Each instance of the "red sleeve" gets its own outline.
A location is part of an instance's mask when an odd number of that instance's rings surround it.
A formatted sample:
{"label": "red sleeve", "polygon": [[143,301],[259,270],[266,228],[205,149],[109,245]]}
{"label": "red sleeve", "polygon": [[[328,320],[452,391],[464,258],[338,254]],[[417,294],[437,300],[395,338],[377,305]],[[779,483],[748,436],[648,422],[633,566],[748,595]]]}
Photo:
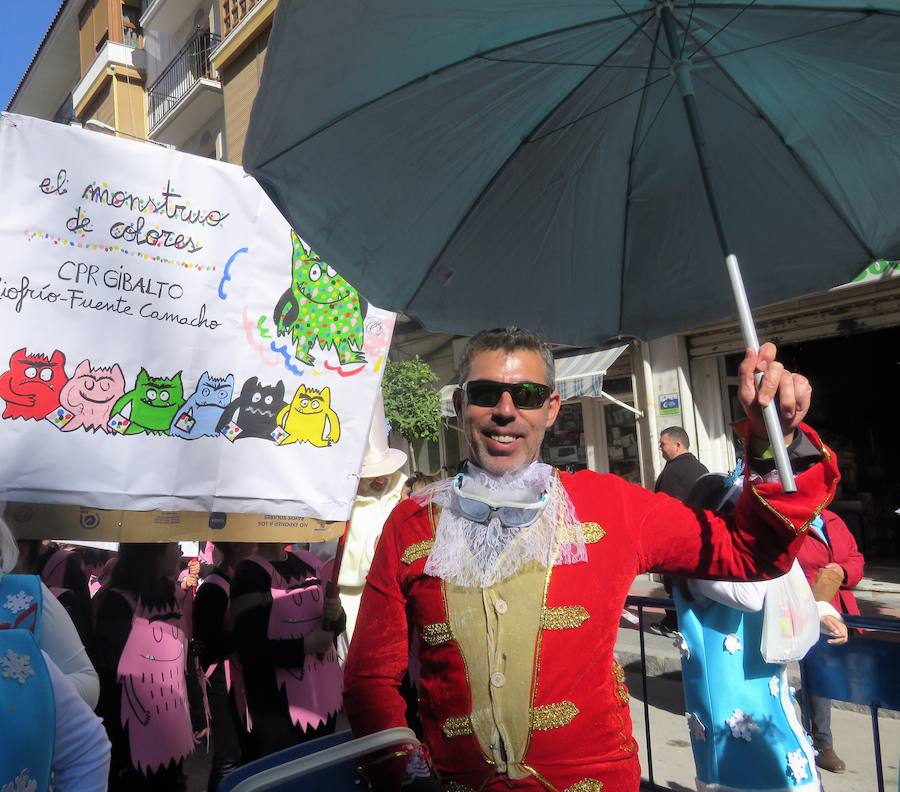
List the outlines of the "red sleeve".
{"label": "red sleeve", "polygon": [[864,558],[858,549],[855,539],[844,521],[836,514],[832,512],[826,512],[825,516],[828,535],[835,548],[840,547],[842,551],[846,551],[846,555],[842,552],[840,558],[836,560],[844,570],[846,575],[846,580],[841,589],[851,589],[858,585],[864,575]]}
{"label": "red sleeve", "polygon": [[640,569],[692,577],[749,580],[778,576],[788,571],[812,519],[830,502],[839,479],[835,456],[809,427],[801,426],[822,455],[822,460],[796,477],[797,493],[784,494],[779,483],[752,483],[746,478],[743,493],[732,514],[726,518],[712,512],[691,509],[675,499],[630,485],[624,498],[637,532],[636,538]]}
{"label": "red sleeve", "polygon": [[398,539],[405,517],[419,507],[413,501],[405,500],[396,507],[386,522],[369,571],[363,593],[358,618],[350,646],[345,669],[344,706],[354,734],[361,736],[392,727],[406,726],[405,703],[399,691],[401,682],[408,665],[408,633],[405,595],[401,588],[399,576],[400,554],[404,545]]}

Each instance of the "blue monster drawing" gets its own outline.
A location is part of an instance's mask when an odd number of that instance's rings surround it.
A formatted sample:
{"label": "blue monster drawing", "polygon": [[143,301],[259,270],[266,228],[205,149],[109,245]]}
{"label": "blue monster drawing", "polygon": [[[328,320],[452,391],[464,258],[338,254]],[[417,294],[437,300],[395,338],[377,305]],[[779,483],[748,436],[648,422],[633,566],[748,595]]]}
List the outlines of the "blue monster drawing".
{"label": "blue monster drawing", "polygon": [[231,401],[233,395],[234,377],[230,373],[223,379],[212,378],[208,372],[204,372],[199,379],[195,390],[177,412],[172,422],[170,430],[171,435],[187,440],[192,440],[207,436],[214,437],[218,435],[216,428],[225,408]]}

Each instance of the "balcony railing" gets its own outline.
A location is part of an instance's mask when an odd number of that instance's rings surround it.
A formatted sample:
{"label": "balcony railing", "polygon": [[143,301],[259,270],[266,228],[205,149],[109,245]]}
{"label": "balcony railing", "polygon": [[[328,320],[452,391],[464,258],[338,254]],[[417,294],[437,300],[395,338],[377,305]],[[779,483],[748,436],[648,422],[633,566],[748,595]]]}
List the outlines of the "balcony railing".
{"label": "balcony railing", "polygon": [[250,11],[250,10],[262,0],[222,0],[222,22],[225,35],[231,32]]}
{"label": "balcony railing", "polygon": [[148,90],[148,103],[149,127],[152,131],[175,107],[200,79],[212,79],[217,80],[210,62],[210,54],[220,41],[220,36],[204,30],[198,30],[188,41],[165,70]]}

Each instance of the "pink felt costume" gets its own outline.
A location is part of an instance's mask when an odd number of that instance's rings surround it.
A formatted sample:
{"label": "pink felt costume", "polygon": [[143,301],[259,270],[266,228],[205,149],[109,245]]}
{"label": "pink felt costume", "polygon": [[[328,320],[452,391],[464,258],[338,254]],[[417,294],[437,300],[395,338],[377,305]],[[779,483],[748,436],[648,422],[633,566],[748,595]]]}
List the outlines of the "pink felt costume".
{"label": "pink felt costume", "polygon": [[[298,550],[297,555],[315,570],[315,576],[304,580],[286,579],[266,560],[258,556],[251,556],[248,560],[262,567],[271,577],[272,606],[268,624],[268,637],[273,640],[302,638],[322,625],[325,600],[325,583],[330,577],[331,564],[323,564],[314,554]],[[332,645],[322,657],[306,654],[301,668],[277,668],[276,675],[277,686],[285,691],[292,723],[304,730],[319,727],[340,710],[342,703],[343,676],[335,649]]]}
{"label": "pink felt costume", "polygon": [[145,774],[167,767],[173,759],[177,764],[193,751],[193,734],[185,682],[187,643],[182,607],[190,600],[182,591],[177,592],[178,607],[168,611],[147,608],[129,591],[113,589],[127,600],[134,610],[132,627],[117,667],[118,679],[122,687],[121,704],[121,720],[123,728],[128,734],[132,762],[137,769]]}

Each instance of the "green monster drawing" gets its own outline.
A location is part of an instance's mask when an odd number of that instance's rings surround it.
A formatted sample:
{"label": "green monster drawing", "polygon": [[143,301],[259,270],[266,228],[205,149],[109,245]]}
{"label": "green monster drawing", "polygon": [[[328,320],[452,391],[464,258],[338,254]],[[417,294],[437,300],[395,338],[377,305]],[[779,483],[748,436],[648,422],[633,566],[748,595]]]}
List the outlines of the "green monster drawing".
{"label": "green monster drawing", "polygon": [[131,422],[123,434],[130,435],[146,432],[150,434],[167,434],[177,412],[184,402],[183,387],[180,371],[170,378],[152,377],[142,367],[132,390],[125,393],[114,405],[111,414],[115,416],[122,412],[128,404],[132,405],[129,417]]}
{"label": "green monster drawing", "polygon": [[316,362],[312,355],[316,342],[323,351],[332,348],[337,352],[341,365],[367,362],[362,350],[364,338],[363,315],[360,298],[355,289],[351,286],[313,251],[306,248],[296,233],[292,232],[293,256],[292,265],[293,275],[291,287],[282,295],[274,309],[273,318],[279,336],[290,333],[295,347],[295,358],[308,366]]}

